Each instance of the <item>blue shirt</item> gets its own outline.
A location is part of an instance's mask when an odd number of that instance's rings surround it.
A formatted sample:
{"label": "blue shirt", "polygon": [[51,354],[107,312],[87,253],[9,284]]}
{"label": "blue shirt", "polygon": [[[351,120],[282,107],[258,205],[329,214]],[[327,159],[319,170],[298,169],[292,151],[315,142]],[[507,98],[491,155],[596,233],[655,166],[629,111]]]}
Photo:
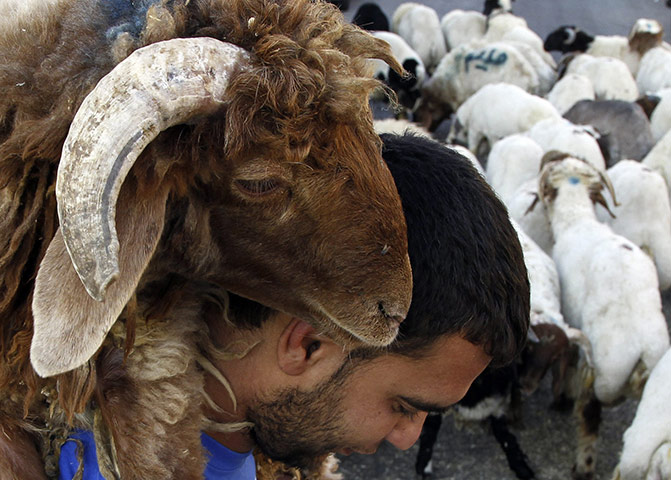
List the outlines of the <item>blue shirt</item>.
{"label": "blue shirt", "polygon": [[[255,464],[252,452],[242,453],[231,451],[206,434],[201,432],[201,442],[206,451],[208,462],[204,474],[205,480],[256,480]],[[62,446],[59,461],[59,480],[72,480],[79,466],[77,458],[77,443],[71,439],[81,440],[83,447],[83,461],[84,467],[83,480],[105,480],[101,474],[98,467],[94,437],[91,431],[77,431]]]}

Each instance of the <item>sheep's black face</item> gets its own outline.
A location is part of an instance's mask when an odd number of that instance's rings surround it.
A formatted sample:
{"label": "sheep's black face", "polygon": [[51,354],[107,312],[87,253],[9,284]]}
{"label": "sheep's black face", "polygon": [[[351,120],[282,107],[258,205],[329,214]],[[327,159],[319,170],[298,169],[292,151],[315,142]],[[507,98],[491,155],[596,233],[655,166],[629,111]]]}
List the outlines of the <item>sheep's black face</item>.
{"label": "sheep's black face", "polygon": [[[400,202],[391,176],[378,152],[350,141],[350,145],[341,145],[342,156],[319,162],[309,157],[303,162],[282,162],[266,156],[249,160],[236,168],[211,215],[211,230],[223,256],[217,280],[224,288],[279,310],[299,316],[313,323],[322,330],[345,342],[357,341],[373,345],[386,345],[395,338],[399,322],[405,318],[411,298],[411,273],[407,251],[406,228]],[[371,151],[367,158],[358,152]]]}

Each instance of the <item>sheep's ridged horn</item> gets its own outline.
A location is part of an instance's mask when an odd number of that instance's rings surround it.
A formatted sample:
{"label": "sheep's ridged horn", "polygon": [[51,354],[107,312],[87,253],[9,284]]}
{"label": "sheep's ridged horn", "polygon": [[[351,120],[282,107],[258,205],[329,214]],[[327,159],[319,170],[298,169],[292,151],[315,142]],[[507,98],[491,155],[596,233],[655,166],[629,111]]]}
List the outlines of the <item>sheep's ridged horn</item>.
{"label": "sheep's ridged horn", "polygon": [[155,43],[134,52],[104,77],[84,100],[73,121],[64,145],[57,178],[56,191],[60,224],[67,249],[77,273],[91,297],[102,302],[108,285],[119,276],[118,257],[119,245],[115,228],[116,199],[126,176],[143,149],[163,130],[186,121],[195,115],[211,113],[221,108],[231,72],[239,65],[249,64],[249,54],[239,47],[210,38],[189,38]]}
{"label": "sheep's ridged horn", "polygon": [[[613,205],[616,207],[620,205],[617,201],[614,188],[608,176],[608,175],[603,172],[599,171],[599,175],[603,184],[605,185],[609,192],[613,201]],[[612,212],[608,209],[611,214],[612,216]]]}

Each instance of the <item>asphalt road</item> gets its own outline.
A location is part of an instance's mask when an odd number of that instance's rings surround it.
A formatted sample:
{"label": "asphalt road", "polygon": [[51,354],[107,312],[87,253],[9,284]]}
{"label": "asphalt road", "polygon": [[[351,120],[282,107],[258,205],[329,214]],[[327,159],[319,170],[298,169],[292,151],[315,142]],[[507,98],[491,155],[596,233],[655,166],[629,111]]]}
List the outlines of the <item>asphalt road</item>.
{"label": "asphalt road", "polygon": [[[665,39],[671,42],[671,11],[662,0],[517,0],[513,3],[514,13],[525,18],[531,28],[543,38],[558,26],[570,24],[575,25],[592,34],[610,34],[627,35],[632,24],[638,18],[656,18],[665,26]],[[524,412],[521,424],[512,428],[539,480],[569,480],[576,446],[576,425],[570,413],[561,413],[550,409],[551,396],[547,380],[538,392],[524,400]],[[434,480],[516,480],[492,434],[483,425],[475,424],[458,429],[451,416],[447,416],[438,437],[434,453]],[[373,456],[354,455],[341,458],[340,470],[347,480],[406,480],[415,478],[414,467],[417,445],[403,453],[386,444]],[[618,406],[604,409],[597,459],[597,480],[609,480],[617,462],[622,443],[622,435],[634,417],[637,402],[629,399]],[[434,8],[440,16],[455,8],[481,10],[484,2],[479,0],[426,0],[422,2]],[[377,1],[390,17],[394,10],[402,1],[393,0]],[[663,296],[666,317],[671,329],[671,291]],[[363,0],[353,0],[344,15],[350,20]]]}

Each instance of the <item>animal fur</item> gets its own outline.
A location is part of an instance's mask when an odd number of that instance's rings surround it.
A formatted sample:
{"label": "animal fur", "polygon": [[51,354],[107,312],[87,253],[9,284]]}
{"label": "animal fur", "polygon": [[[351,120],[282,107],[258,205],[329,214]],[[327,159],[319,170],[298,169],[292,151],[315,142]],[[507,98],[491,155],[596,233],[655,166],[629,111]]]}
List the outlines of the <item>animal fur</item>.
{"label": "animal fur", "polygon": [[[226,293],[217,279],[223,253],[235,258],[235,245],[218,245],[210,230],[226,232],[227,225],[210,225],[216,217],[209,209],[219,194],[216,182],[227,176],[232,165],[268,151],[313,172],[336,172],[333,158],[341,161],[336,170],[345,174],[340,185],[324,183],[317,204],[332,204],[331,192],[343,187],[355,167],[372,174],[380,160],[380,141],[374,132],[366,97],[379,84],[364,75],[367,57],[383,58],[400,71],[386,46],[346,22],[336,8],[322,2],[253,0],[163,0],[91,2],[83,0],[62,0],[26,9],[11,27],[0,30],[0,90],[0,260],[0,430],[0,479],[53,478],[60,446],[72,428],[93,429],[98,444],[100,465],[107,478],[141,479],[201,479],[204,459],[198,434],[205,420],[201,414],[203,373],[196,360],[209,349],[205,317],[227,318]],[[83,99],[106,73],[140,47],[176,37],[212,37],[239,45],[259,59],[255,69],[236,75],[230,87],[236,92],[225,113],[167,129],[141,155],[152,160],[134,168],[124,185],[118,209],[135,205],[142,199],[165,198],[165,214],[156,250],[130,301],[97,352],[85,365],[54,377],[40,378],[34,373],[29,356],[33,327],[32,303],[36,275],[50,247],[50,260],[68,261],[59,239],[54,190],[57,168],[67,131]],[[400,201],[395,202],[398,222],[390,228],[405,236]],[[383,196],[397,195],[387,171],[387,185],[378,187]],[[66,295],[59,276],[53,279],[55,295]],[[369,159],[370,164],[345,164],[346,158]],[[133,227],[123,224],[123,214],[117,219],[121,230]],[[257,254],[267,256],[267,247],[260,246]]]}

